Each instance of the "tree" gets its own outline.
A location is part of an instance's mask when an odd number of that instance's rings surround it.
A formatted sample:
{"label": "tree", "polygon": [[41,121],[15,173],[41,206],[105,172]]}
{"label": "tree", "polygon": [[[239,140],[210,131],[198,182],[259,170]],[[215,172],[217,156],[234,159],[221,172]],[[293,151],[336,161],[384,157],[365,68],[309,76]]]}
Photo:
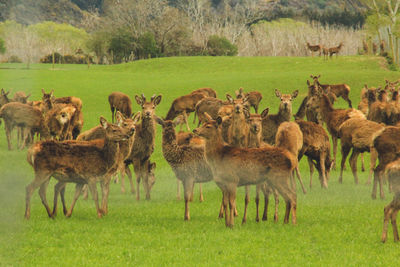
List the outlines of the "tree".
{"label": "tree", "polygon": [[3,39],[1,37],[0,40],[0,54],[4,54],[6,51],[5,43]]}

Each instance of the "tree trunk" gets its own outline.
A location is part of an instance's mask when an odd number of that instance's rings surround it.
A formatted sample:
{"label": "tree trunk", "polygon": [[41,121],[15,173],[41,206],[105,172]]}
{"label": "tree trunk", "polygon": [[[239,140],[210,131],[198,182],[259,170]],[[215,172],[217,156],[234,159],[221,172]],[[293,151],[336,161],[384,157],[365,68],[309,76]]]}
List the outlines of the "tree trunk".
{"label": "tree trunk", "polygon": [[52,67],[54,70],[55,58],[55,52],[53,52],[52,55]]}

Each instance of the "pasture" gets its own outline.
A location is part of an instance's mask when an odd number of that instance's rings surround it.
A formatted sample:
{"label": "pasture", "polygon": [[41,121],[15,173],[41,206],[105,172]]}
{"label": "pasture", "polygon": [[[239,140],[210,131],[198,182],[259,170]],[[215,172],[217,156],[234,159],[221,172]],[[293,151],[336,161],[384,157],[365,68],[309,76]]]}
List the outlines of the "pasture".
{"label": "pasture", "polygon": [[[281,198],[279,210],[279,223],[271,221],[273,208],[269,211],[269,221],[255,223],[254,187],[252,186],[247,225],[240,225],[244,202],[244,190],[240,187],[237,199],[239,216],[233,229],[226,228],[223,220],[217,219],[222,191],[212,182],[203,185],[205,202],[198,202],[198,188],[196,184],[194,202],[190,204],[191,221],[184,222],[184,202],[176,200],[176,179],[169,166],[163,158],[161,148],[161,127],[157,126],[156,148],[151,160],[157,162],[156,181],[151,194],[152,199],[138,201],[129,193],[121,194],[119,184],[110,184],[109,215],[97,220],[93,201],[79,199],[71,218],[65,218],[60,209],[55,221],[48,218],[36,190],[32,198],[31,219],[26,222],[23,217],[25,206],[25,187],[33,178],[33,170],[26,161],[26,151],[8,151],[3,125],[1,125],[0,137],[0,265],[33,266],[72,265],[142,265],[146,266],[231,265],[247,266],[264,265],[379,265],[388,266],[398,263],[399,245],[394,243],[390,227],[387,244],[380,243],[383,217],[383,207],[390,202],[392,195],[386,191],[386,200],[371,200],[371,185],[365,185],[369,173],[360,171],[360,184],[356,187],[347,162],[343,185],[338,183],[339,170],[331,171],[328,190],[321,190],[317,176],[314,172],[313,189],[309,190],[309,172],[306,158],[301,161],[300,171],[309,193],[303,195],[298,185],[297,225],[283,225],[284,203]],[[31,101],[41,98],[41,87],[48,91],[54,88],[56,96],[77,96],[83,100],[84,130],[99,124],[100,114],[111,120],[107,97],[113,91],[122,91],[132,98],[134,112],[140,109],[134,100],[135,94],[143,93],[148,97],[154,94],[162,94],[163,98],[155,113],[164,117],[173,99],[201,87],[210,87],[216,90],[219,98],[225,99],[225,93],[233,94],[240,86],[246,91],[257,90],[263,93],[260,111],[269,106],[271,113],[277,113],[279,100],[274,93],[275,87],[287,94],[299,89],[299,96],[292,102],[295,113],[307,91],[306,80],[313,74],[321,74],[320,81],[325,83],[347,83],[351,88],[350,97],[355,108],[358,104],[362,85],[376,86],[384,84],[384,79],[394,80],[399,78],[399,72],[387,71],[381,58],[369,57],[342,57],[327,61],[321,58],[259,57],[182,57],[146,60],[125,64],[109,66],[56,65],[55,70],[51,69],[51,65],[33,64],[29,70],[18,64],[0,64],[0,87],[13,92],[21,90],[32,94]],[[68,185],[67,190],[67,203],[71,202],[74,185]],[[52,204],[54,181],[48,188],[48,201]],[[334,106],[346,108],[348,104],[341,98]],[[193,130],[193,113],[188,119]],[[366,163],[369,168],[368,157]]]}

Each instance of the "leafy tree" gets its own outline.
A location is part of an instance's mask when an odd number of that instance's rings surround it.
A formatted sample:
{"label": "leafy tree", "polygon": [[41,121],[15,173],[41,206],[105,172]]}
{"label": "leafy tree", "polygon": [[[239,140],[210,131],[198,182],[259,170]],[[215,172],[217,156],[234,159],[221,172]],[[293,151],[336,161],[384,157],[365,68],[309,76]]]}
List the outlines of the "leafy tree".
{"label": "leafy tree", "polygon": [[4,54],[6,50],[5,43],[3,39],[1,37],[0,40],[0,54]]}
{"label": "leafy tree", "polygon": [[149,32],[146,32],[138,38],[138,43],[137,41],[138,46],[137,53],[140,59],[141,58],[151,58],[159,56],[159,49],[156,42],[153,34]]}
{"label": "leafy tree", "polygon": [[222,37],[215,35],[211,35],[213,36],[210,36],[208,41],[207,44],[207,49],[209,54],[213,56],[236,56],[238,51],[237,46],[229,42],[229,40],[224,37]]}
{"label": "leafy tree", "polygon": [[124,28],[120,28],[114,32],[110,39],[109,50],[113,57],[114,62],[119,63],[125,60],[130,56],[131,52],[135,50],[136,46],[135,38],[132,35],[128,29]]}

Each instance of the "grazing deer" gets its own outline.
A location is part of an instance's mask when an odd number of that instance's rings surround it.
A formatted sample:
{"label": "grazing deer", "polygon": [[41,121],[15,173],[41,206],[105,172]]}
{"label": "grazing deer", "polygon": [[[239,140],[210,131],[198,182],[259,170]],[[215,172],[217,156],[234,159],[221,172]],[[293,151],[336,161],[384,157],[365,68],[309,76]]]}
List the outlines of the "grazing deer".
{"label": "grazing deer", "polygon": [[[274,147],[254,148],[241,148],[224,145],[219,129],[222,119],[212,120],[211,116],[207,116],[207,121],[200,127],[195,129],[194,133],[205,139],[205,154],[206,160],[211,168],[215,181],[223,193],[223,205],[225,213],[225,223],[227,227],[233,227],[234,223],[234,213],[236,206],[236,192],[237,186],[256,184],[263,182],[267,182],[276,189],[284,197],[286,204],[286,211],[284,220],[285,224],[289,222],[290,211],[292,211],[292,224],[296,223],[297,198],[296,193],[290,185],[290,175],[294,168],[296,159],[287,151],[283,149]],[[228,203],[229,205],[229,215],[228,212]]]}
{"label": "grazing deer", "polygon": [[114,124],[114,120],[116,112],[119,111],[127,118],[131,117],[132,113],[132,104],[131,100],[129,96],[121,92],[113,92],[108,96],[108,100],[112,114],[112,121]]}
{"label": "grazing deer", "polygon": [[206,97],[211,97],[216,98],[217,96],[216,91],[211,88],[200,88],[198,89],[197,89],[191,92],[191,94],[199,93],[203,93],[205,96]]}
{"label": "grazing deer", "polygon": [[11,138],[11,133],[15,126],[20,127],[24,130],[22,131],[23,140],[20,149],[23,149],[28,141],[29,134],[33,135],[37,132],[41,134],[41,138],[48,138],[48,131],[47,127],[44,123],[44,119],[41,111],[40,110],[29,105],[16,102],[10,102],[10,103],[3,105],[0,110],[0,118],[4,119],[5,125],[5,129],[8,145],[8,149],[12,151]]}
{"label": "grazing deer", "polygon": [[292,112],[292,101],[296,98],[298,94],[298,90],[296,90],[291,94],[283,94],[277,89],[275,89],[275,95],[280,98],[280,102],[278,114],[265,114],[265,110],[261,113],[262,121],[262,132],[263,140],[269,144],[273,145],[275,143],[275,139],[276,133],[280,124],[285,121],[290,121],[291,116]]}
{"label": "grazing deer", "polygon": [[205,160],[204,151],[204,145],[194,145],[188,144],[182,145],[178,145],[175,130],[175,122],[168,120],[163,120],[160,118],[156,117],[156,120],[163,128],[162,149],[164,157],[174,172],[177,178],[182,182],[184,191],[185,209],[184,220],[190,220],[189,203],[193,197],[193,191],[194,183],[202,183],[210,181],[213,179],[212,173],[210,168]]}
{"label": "grazing deer", "polygon": [[310,45],[308,41],[306,44],[308,49],[312,52],[311,53],[313,58],[314,52],[319,52],[319,56],[321,56],[322,48],[323,47],[319,44],[315,45]]}
{"label": "grazing deer", "polygon": [[389,181],[391,188],[392,192],[394,193],[394,197],[392,201],[384,208],[384,220],[382,236],[381,241],[384,243],[387,239],[387,233],[388,229],[389,219],[391,220],[392,228],[393,230],[394,242],[399,242],[399,236],[398,232],[396,219],[398,213],[400,209],[400,159],[396,159],[396,160],[392,162],[386,166],[385,171]]}
{"label": "grazing deer", "polygon": [[187,130],[190,131],[190,130],[187,119],[188,114],[195,111],[196,104],[201,100],[206,97],[204,93],[202,92],[195,92],[190,94],[178,97],[173,101],[165,119],[167,120],[171,120],[175,119],[178,115],[183,115],[185,123],[186,123]]}
{"label": "grazing deer", "polygon": [[150,181],[147,170],[148,162],[154,150],[155,142],[155,137],[156,127],[154,119],[155,109],[157,105],[161,102],[162,96],[160,95],[153,95],[148,102],[143,94],[139,98],[136,94],[135,99],[138,105],[140,105],[142,109],[140,119],[140,123],[136,125],[136,130],[134,138],[134,142],[129,156],[125,161],[127,169],[129,164],[133,163],[134,170],[136,175],[136,182],[137,186],[136,195],[136,199],[140,201],[140,192],[139,188],[140,182],[142,179],[146,195],[146,199],[150,201],[150,191],[155,181]]}
{"label": "grazing deer", "polygon": [[[103,117],[100,117],[100,122],[106,132],[105,138],[87,142],[71,141],[58,142],[56,141],[48,141],[38,142],[28,150],[27,161],[34,168],[35,176],[34,180],[26,187],[26,203],[25,218],[30,219],[30,199],[32,194],[36,188],[40,187],[39,194],[48,214],[49,217],[54,217],[56,213],[57,205],[58,190],[64,187],[66,183],[72,182],[76,184],[76,191],[70,209],[64,213],[67,217],[71,216],[74,206],[80,194],[84,184],[88,184],[96,206],[97,214],[99,218],[107,213],[107,201],[111,176],[115,170],[115,166],[119,148],[118,142],[129,138],[134,132],[134,128],[129,129],[108,123]],[[59,182],[55,187],[55,199],[53,211],[51,211],[46,199],[46,188],[51,177],[56,178]],[[99,207],[97,190],[96,185],[97,180],[101,182],[102,192],[102,208]]]}
{"label": "grazing deer", "polygon": [[336,57],[337,57],[340,51],[343,46],[343,45],[342,41],[337,47],[332,47],[328,49],[329,55],[330,59],[334,53],[335,55],[336,53]]}
{"label": "grazing deer", "polygon": [[319,79],[321,75],[316,76],[312,75],[310,75],[310,76],[318,86],[320,86],[323,90],[325,94],[328,94],[329,92],[333,93],[336,97],[342,97],[348,104],[350,108],[353,106],[349,97],[350,89],[349,85],[345,84],[320,84]]}

